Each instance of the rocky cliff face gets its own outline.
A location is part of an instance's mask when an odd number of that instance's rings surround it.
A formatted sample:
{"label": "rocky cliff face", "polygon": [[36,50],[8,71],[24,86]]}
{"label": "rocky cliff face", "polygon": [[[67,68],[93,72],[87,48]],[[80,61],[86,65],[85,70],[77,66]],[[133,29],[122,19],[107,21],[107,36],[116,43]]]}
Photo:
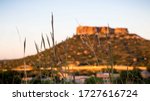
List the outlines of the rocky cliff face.
{"label": "rocky cliff face", "polygon": [[122,34],[120,35],[124,34],[128,34],[129,33],[127,28],[116,28],[104,27],[100,27],[86,26],[78,26],[76,30],[76,34],[78,35],[89,34],[89,35],[94,34],[102,34],[103,35],[108,33],[111,34]]}

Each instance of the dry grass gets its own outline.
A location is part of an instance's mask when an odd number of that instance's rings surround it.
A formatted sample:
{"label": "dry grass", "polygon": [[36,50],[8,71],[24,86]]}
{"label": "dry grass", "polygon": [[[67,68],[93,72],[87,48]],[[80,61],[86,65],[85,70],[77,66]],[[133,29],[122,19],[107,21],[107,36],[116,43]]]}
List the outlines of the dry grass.
{"label": "dry grass", "polygon": [[[107,65],[93,66],[88,65],[86,66],[68,66],[68,69],[67,70],[71,72],[72,71],[89,70],[87,71],[102,71],[100,70],[110,68],[112,67],[107,67]],[[124,71],[128,69],[128,70],[132,70],[135,68],[132,66],[126,66],[118,65],[114,65],[114,69],[116,69],[118,71]],[[17,67],[12,69],[12,70],[17,71],[24,71],[24,66],[21,66]],[[30,71],[34,70],[34,68],[30,66],[26,66],[26,71]],[[136,67],[141,70],[146,70],[146,67],[139,66],[141,67]],[[51,67],[47,68],[39,68],[42,70],[51,70]],[[53,67],[53,70],[58,70],[61,68],[55,67]],[[62,67],[63,71],[66,71],[66,67]]]}
{"label": "dry grass", "polygon": [[[101,71],[103,69],[112,68],[110,66],[108,67],[107,65],[93,66],[87,65],[89,66],[69,66],[69,71],[77,71],[82,70],[95,71]],[[115,69],[119,71],[128,70],[126,69],[131,70],[135,69],[134,68],[133,66],[125,66],[119,65],[115,65],[114,64],[113,69]],[[136,67],[141,70],[146,70],[146,67]],[[65,69],[65,67],[62,68]]]}
{"label": "dry grass", "polygon": [[31,66],[27,65],[24,66],[23,64],[22,66],[18,66],[18,67],[12,69],[13,71],[17,71],[20,72],[21,71],[25,71],[26,69],[26,73],[28,71],[31,71],[35,69]]}

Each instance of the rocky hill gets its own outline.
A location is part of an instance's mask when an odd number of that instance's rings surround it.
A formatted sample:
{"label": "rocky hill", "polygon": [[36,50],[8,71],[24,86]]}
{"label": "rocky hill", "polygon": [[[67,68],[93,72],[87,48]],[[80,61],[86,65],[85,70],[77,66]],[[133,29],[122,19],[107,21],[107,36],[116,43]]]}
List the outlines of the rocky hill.
{"label": "rocky hill", "polygon": [[25,60],[26,64],[35,67],[35,68],[40,67],[60,66],[69,65],[71,64],[80,66],[81,65],[111,65],[109,64],[116,65],[137,66],[150,66],[150,41],[146,40],[135,34],[129,34],[128,30],[125,28],[116,29],[112,29],[111,34],[102,33],[105,35],[99,34],[95,34],[97,33],[108,32],[107,30],[105,31],[103,27],[99,28],[99,32],[94,32],[96,27],[90,27],[86,29],[85,27],[78,27],[77,30],[77,34],[70,38],[68,38],[64,41],[51,48],[32,56],[29,56],[24,59],[10,60],[4,60],[0,61],[0,67],[3,68],[11,68],[16,67],[23,64],[23,60]]}

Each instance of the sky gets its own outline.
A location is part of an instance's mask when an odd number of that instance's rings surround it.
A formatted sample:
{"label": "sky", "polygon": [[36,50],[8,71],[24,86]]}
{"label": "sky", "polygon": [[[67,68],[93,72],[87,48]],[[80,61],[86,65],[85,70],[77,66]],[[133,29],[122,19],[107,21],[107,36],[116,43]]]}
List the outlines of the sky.
{"label": "sky", "polygon": [[[129,32],[137,34],[146,39],[150,39],[150,4],[150,0],[0,0],[0,59],[14,59],[23,57],[23,45],[25,37],[26,39],[26,52],[25,56],[36,54],[36,49],[34,44],[34,40],[40,47],[41,37],[41,33],[46,39],[46,33],[50,38],[51,26],[51,14],[53,11],[54,18],[55,38],[58,43],[64,40],[68,37],[72,37],[76,32],[76,28],[78,25],[99,26],[106,26],[108,25],[113,28],[118,27],[128,27]],[[46,44],[47,49],[49,44]]]}

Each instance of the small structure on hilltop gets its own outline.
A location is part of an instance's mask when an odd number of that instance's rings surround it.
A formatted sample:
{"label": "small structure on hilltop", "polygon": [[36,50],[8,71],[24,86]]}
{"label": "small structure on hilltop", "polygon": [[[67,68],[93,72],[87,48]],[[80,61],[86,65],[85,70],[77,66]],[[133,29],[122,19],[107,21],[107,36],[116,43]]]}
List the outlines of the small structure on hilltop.
{"label": "small structure on hilltop", "polygon": [[126,28],[115,28],[105,27],[101,27],[87,26],[78,26],[76,30],[76,34],[79,35],[86,35],[84,34],[90,35],[94,34],[103,35],[110,34],[114,34],[119,35],[117,34],[121,35],[124,35],[129,34],[128,29]]}

